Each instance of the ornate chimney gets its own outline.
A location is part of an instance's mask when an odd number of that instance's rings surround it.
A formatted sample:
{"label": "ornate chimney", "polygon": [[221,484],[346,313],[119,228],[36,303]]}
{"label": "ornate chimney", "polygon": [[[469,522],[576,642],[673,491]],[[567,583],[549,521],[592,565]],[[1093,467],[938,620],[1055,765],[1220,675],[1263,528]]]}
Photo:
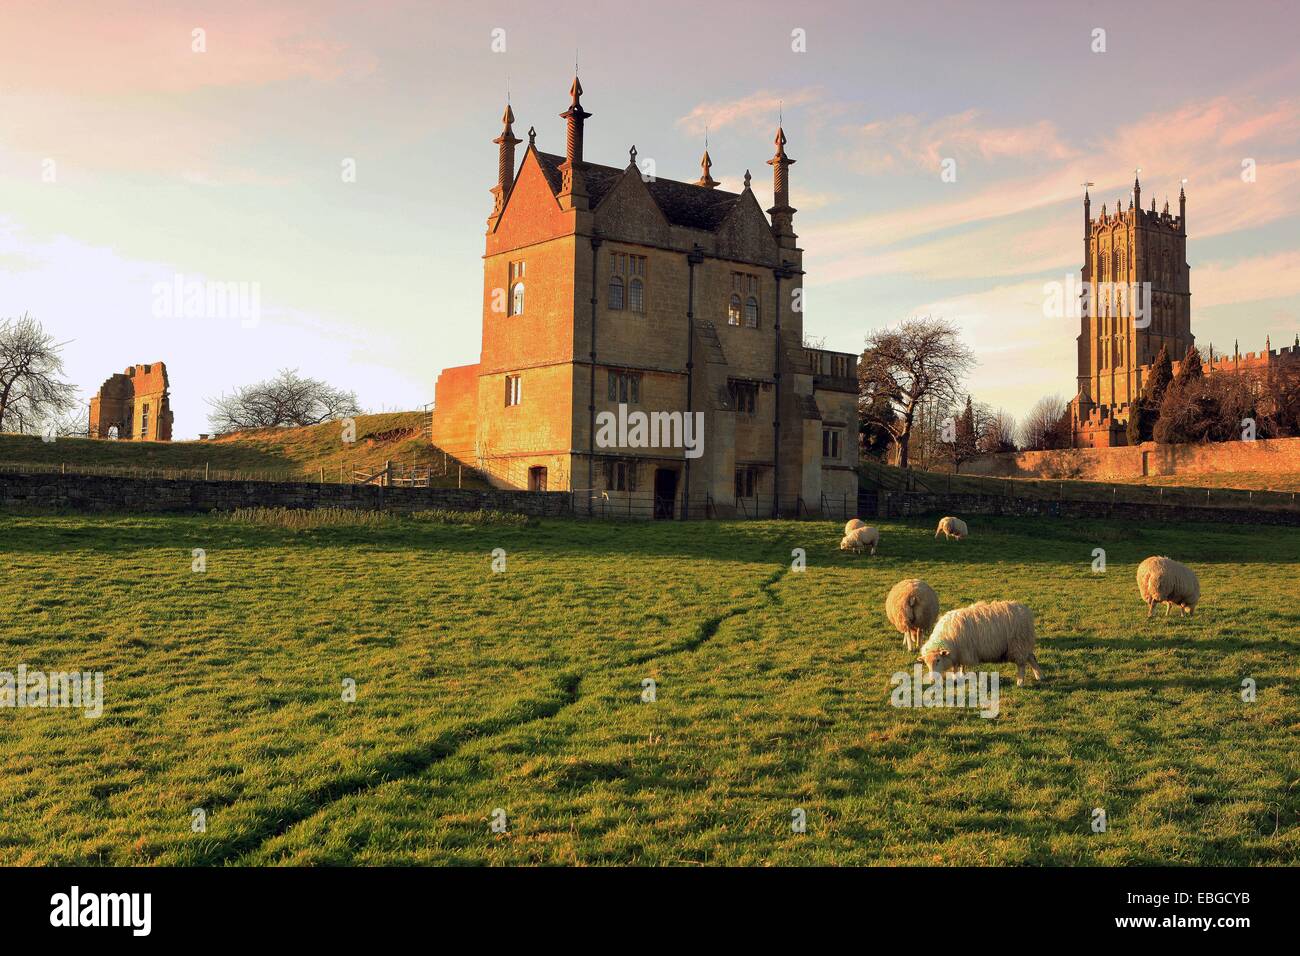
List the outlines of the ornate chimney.
{"label": "ornate chimney", "polygon": [[776,153],[767,163],[773,167],[773,177],[774,205],[768,211],[772,218],[773,233],[781,247],[792,248],[797,237],[792,228],[792,217],[797,210],[789,205],[788,167],[796,161],[786,156],[784,148],[787,141],[782,127],[779,126],[775,137]]}
{"label": "ornate chimney", "polygon": [[567,111],[559,115],[567,121],[566,160],[561,166],[563,181],[559,197],[562,208],[585,209],[589,206],[582,174],[583,154],[583,129],[585,120],[592,115],[582,108],[580,98],[583,91],[576,73],[570,90],[571,103]]}
{"label": "ornate chimney", "polygon": [[494,207],[488,222],[492,223],[500,216],[507,198],[513,185],[515,164],[515,148],[521,141],[513,135],[512,124],[515,117],[508,103],[503,116],[504,130],[493,142],[498,145],[498,183],[491,191],[494,196]]}

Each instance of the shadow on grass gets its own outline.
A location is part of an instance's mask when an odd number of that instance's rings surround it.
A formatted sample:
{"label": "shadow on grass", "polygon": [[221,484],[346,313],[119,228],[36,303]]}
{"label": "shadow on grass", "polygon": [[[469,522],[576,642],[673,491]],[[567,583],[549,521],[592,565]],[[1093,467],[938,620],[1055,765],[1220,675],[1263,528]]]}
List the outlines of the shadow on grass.
{"label": "shadow on grass", "polygon": [[299,531],[229,522],[216,515],[13,513],[0,509],[0,554],[47,553],[82,551],[113,554],[137,553],[143,549],[355,547],[371,552],[488,553],[494,548],[565,558],[599,555],[624,561],[666,557],[712,561],[778,560],[789,563],[791,547],[805,548],[810,566],[847,569],[897,565],[901,575],[910,561],[957,565],[1022,564],[1076,565],[1085,572],[1091,560],[1091,545],[1109,546],[1108,561],[1117,572],[1151,554],[1170,553],[1198,565],[1271,562],[1300,564],[1300,550],[1288,529],[1213,525],[1144,528],[1135,539],[1129,523],[1048,519],[981,518],[972,524],[972,539],[960,542],[935,540],[929,517],[881,522],[881,547],[875,557],[838,551],[842,523],[818,521],[769,521],[615,522],[543,518],[527,528],[491,525],[444,525],[397,518],[391,526],[322,528]]}

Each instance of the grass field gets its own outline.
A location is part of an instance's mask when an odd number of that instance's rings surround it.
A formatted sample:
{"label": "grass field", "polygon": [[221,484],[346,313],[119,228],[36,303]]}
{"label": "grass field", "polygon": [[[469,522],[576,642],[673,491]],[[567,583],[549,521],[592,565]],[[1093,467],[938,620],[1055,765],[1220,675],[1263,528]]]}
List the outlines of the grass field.
{"label": "grass field", "polygon": [[[886,523],[877,557],[842,555],[832,523],[450,524],[396,518],[370,527],[279,528],[210,517],[0,515],[0,669],[103,670],[106,707],[98,720],[70,710],[0,709],[0,864],[1191,864],[1300,864],[1300,709],[1296,681],[1300,547],[1294,530],[1243,526],[1170,527],[974,518],[969,541],[935,542],[931,520]],[[1002,665],[1001,715],[890,706],[890,677],[913,661],[880,609],[889,585],[916,574],[936,587],[944,610],[982,598],[1019,598],[1035,608],[1045,682],[1016,688],[1012,665]],[[1200,571],[1203,598],[1196,617],[1147,620],[1132,579],[1136,562],[1149,554],[1173,554]],[[1095,547],[1107,550],[1107,573],[1090,572]],[[791,571],[791,549],[806,548],[807,570]],[[1106,809],[1107,832],[1092,832],[1092,809]],[[791,832],[793,809],[806,811],[807,833]],[[193,809],[206,810],[207,832],[191,832]],[[206,572],[192,571],[193,548],[206,549]],[[1257,681],[1258,700],[1242,702],[1245,677]],[[657,701],[642,702],[644,679],[657,681]],[[342,701],[343,679],[356,680],[356,702]],[[505,549],[506,571],[492,572],[494,548]],[[495,809],[505,810],[506,832],[489,828]]]}
{"label": "grass field", "polygon": [[[421,412],[396,412],[356,416],[355,442],[343,443],[341,422],[335,421],[309,427],[251,430],[208,441],[145,442],[60,438],[50,443],[35,435],[0,434],[0,469],[23,470],[23,465],[123,475],[141,470],[163,473],[178,471],[201,477],[206,466],[211,477],[283,480],[310,480],[351,481],[353,468],[371,473],[381,470],[389,459],[399,468],[442,466],[443,454],[422,436],[428,414]],[[447,477],[435,476],[434,486],[457,487],[456,461],[452,458]],[[466,474],[465,487],[487,487],[483,481]]]}

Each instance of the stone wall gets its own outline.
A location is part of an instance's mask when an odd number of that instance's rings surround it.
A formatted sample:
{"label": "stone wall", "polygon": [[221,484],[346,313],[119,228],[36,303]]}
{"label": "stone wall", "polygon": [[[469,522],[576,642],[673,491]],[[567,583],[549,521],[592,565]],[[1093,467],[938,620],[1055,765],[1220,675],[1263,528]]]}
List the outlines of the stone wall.
{"label": "stone wall", "polygon": [[1146,442],[1136,446],[1070,449],[1059,451],[1032,451],[985,456],[962,465],[962,474],[1030,478],[1076,478],[1092,480],[1120,480],[1146,476],[1199,475],[1226,472],[1243,472],[1272,474],[1300,472],[1300,437],[1217,443],[1169,445]]}
{"label": "stone wall", "polygon": [[489,490],[409,488],[381,488],[373,485],[185,480],[50,474],[0,474],[0,506],[43,507],[98,512],[168,512],[195,513],[249,507],[323,508],[334,507],[405,512],[435,509],[466,510],[488,509],[542,516],[560,516],[570,512],[570,497],[564,494]]}
{"label": "stone wall", "polygon": [[1228,508],[1125,502],[1054,500],[973,494],[945,494],[902,492],[879,492],[878,497],[878,517],[889,518],[950,514],[966,517],[977,515],[1125,520],[1143,524],[1173,522],[1203,522],[1300,526],[1300,510]]}

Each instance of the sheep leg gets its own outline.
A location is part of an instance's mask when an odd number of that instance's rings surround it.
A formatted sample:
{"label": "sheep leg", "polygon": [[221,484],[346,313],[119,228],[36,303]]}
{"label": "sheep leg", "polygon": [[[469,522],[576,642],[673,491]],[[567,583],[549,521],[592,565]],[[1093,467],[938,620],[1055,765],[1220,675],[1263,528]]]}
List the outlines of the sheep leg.
{"label": "sheep leg", "polygon": [[1042,679],[1042,673],[1041,668],[1034,654],[1030,654],[1027,659],[1029,667],[1035,679],[1041,681]]}
{"label": "sheep leg", "polygon": [[1155,603],[1154,599],[1147,599],[1148,611],[1148,620],[1153,616]]}
{"label": "sheep leg", "polygon": [[1026,669],[1026,665],[1023,661],[1018,663],[1018,674],[1016,682],[1017,686],[1023,686]]}

